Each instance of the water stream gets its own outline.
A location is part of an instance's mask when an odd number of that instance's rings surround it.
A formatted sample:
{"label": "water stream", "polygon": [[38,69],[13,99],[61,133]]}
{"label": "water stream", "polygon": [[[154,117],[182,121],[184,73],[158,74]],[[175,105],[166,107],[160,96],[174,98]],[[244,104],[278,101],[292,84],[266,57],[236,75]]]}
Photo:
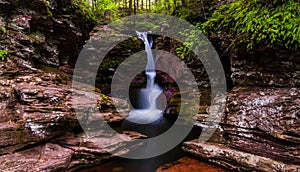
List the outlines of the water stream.
{"label": "water stream", "polygon": [[[145,46],[145,50],[147,54],[147,62],[145,71],[147,82],[145,88],[141,88],[137,97],[136,102],[139,106],[130,111],[129,116],[123,121],[121,129],[126,130],[133,130],[147,135],[149,138],[157,136],[165,132],[171,127],[173,123],[163,116],[163,109],[159,109],[157,105],[167,102],[160,102],[157,98],[161,95],[163,91],[158,84],[155,83],[156,72],[155,67],[155,63],[151,48],[153,43],[151,37],[145,32],[137,32],[137,36],[144,41]],[[167,163],[175,162],[175,164],[179,164],[175,161],[184,156],[184,154],[181,148],[182,143],[177,145],[176,147],[165,153],[156,157],[145,159],[129,159],[117,157],[108,162],[98,166],[83,170],[83,172],[97,171],[110,172],[154,172],[161,166]],[[201,129],[194,127],[190,134],[186,138],[185,140],[189,140],[197,138],[200,135]],[[156,147],[160,147],[163,145],[158,145],[150,146],[146,144],[141,146],[145,151],[154,151],[147,148],[155,149]],[[218,169],[204,163],[200,166],[206,170],[215,171],[219,171]],[[197,167],[200,161],[195,160],[196,161],[186,166],[189,167]],[[176,170],[177,166],[175,169],[170,168],[170,172]],[[134,154],[134,149],[129,152]]]}
{"label": "water stream", "polygon": [[[147,62],[145,70],[147,81],[146,88],[144,88],[140,90],[137,104],[139,104],[140,109],[135,109],[131,111],[130,110],[129,116],[125,119],[127,120],[134,123],[141,124],[149,124],[154,122],[158,120],[162,115],[162,110],[158,109],[157,106],[157,100],[158,96],[162,93],[163,90],[155,83],[156,72],[155,67],[155,63],[153,55],[151,48],[153,43],[153,41],[151,37],[148,38],[147,32],[138,32],[137,30],[137,36],[144,41],[145,46],[145,50],[147,54]],[[161,103],[163,102],[158,102]]]}

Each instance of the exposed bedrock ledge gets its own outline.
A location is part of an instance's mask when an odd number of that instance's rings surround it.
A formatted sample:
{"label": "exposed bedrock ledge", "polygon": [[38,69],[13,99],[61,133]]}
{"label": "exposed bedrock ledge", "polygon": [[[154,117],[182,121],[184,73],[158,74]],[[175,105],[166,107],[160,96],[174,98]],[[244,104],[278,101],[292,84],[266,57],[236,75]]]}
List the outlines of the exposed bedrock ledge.
{"label": "exposed bedrock ledge", "polygon": [[255,87],[251,88],[245,88],[237,87],[228,93],[226,115],[224,118],[223,124],[224,131],[230,140],[229,146],[255,154],[267,157],[290,164],[300,164],[300,146],[299,148],[300,140],[300,90],[297,88],[259,88]]}
{"label": "exposed bedrock ledge", "polygon": [[300,170],[300,165],[289,165],[272,159],[257,155],[248,153],[227,147],[223,145],[208,143],[203,144],[195,140],[193,141],[185,142],[183,146],[183,150],[208,161],[233,170],[238,171],[249,171],[256,170],[269,172],[270,171],[283,171],[281,172],[291,171],[295,172]]}
{"label": "exposed bedrock ledge", "polygon": [[[85,166],[98,164],[111,157],[107,150],[113,151],[117,154],[124,154],[137,146],[133,144],[126,148],[124,146],[137,138],[146,137],[138,133],[128,132],[114,135],[101,130],[90,132],[89,136],[81,132],[77,118],[85,118],[92,122],[98,122],[104,118],[106,122],[112,125],[118,125],[124,119],[124,115],[128,111],[126,101],[118,99],[113,100],[116,104],[120,104],[119,108],[126,105],[119,114],[113,109],[110,97],[103,101],[100,93],[96,92],[94,96],[89,96],[90,91],[96,88],[78,83],[77,86],[87,90],[73,90],[73,96],[71,90],[71,82],[67,81],[64,83],[56,83],[59,77],[58,73],[44,72],[36,70],[37,74],[29,74],[25,76],[18,76],[13,79],[1,78],[0,87],[0,114],[1,118],[0,123],[0,171],[62,171],[75,169]],[[91,100],[97,101],[95,113],[86,115],[87,109],[87,102],[91,102]],[[73,99],[81,100],[76,108],[76,115]]]}
{"label": "exposed bedrock ledge", "polygon": [[0,170],[4,172],[19,171],[64,171],[67,167],[71,160],[72,154],[74,153],[72,150],[64,148],[56,144],[49,143],[43,146],[39,146],[10,155],[1,156],[0,166]]}
{"label": "exposed bedrock ledge", "polygon": [[[187,142],[184,145],[184,150],[189,153],[196,155],[211,162],[218,164],[230,169],[243,170],[281,171],[295,171],[300,170],[300,139],[300,90],[297,88],[271,88],[249,87],[235,87],[232,91],[228,92],[227,96],[225,113],[217,129],[212,138],[207,143]],[[205,116],[202,115],[195,119],[200,123]]]}
{"label": "exposed bedrock ledge", "polygon": [[[11,78],[7,76],[3,76],[3,73],[14,69],[14,70],[26,72],[22,69],[14,66],[12,60],[5,62],[0,62],[0,65],[5,65],[4,71],[0,70],[0,137],[0,154],[11,153],[25,146],[47,141],[53,138],[63,135],[68,132],[79,126],[78,119],[75,113],[73,97],[81,100],[76,109],[79,112],[86,112],[86,103],[92,100],[97,100],[97,112],[87,117],[91,120],[96,121],[103,118],[109,123],[119,123],[123,120],[124,115],[115,112],[110,106],[112,106],[110,99],[103,101],[101,94],[97,92],[94,97],[88,96],[90,91],[96,89],[91,86],[81,85],[88,90],[74,90],[74,94],[72,97],[72,86],[70,81],[61,81],[62,76],[58,69],[56,72],[49,72],[38,70],[34,70],[35,74],[30,74],[30,70],[27,70],[27,75],[23,76],[22,75]],[[127,106],[123,108],[125,116],[128,107],[125,101],[119,100],[114,100],[122,106]]]}
{"label": "exposed bedrock ledge", "polygon": [[300,126],[299,122],[300,114],[300,92],[299,88],[267,88],[247,87],[249,88],[236,87],[232,91],[228,93],[227,102],[227,114],[224,120],[226,124],[238,127],[243,128],[255,129],[260,130],[269,134],[276,138],[297,143],[300,143]]}
{"label": "exposed bedrock ledge", "polygon": [[43,171],[47,172],[54,171],[76,171],[80,168],[98,164],[113,157],[108,151],[113,151],[117,155],[121,155],[129,151],[138,147],[138,145],[131,144],[131,147],[124,147],[135,138],[145,137],[137,133],[131,133],[112,135],[104,131],[96,131],[88,136],[84,133],[80,133],[76,135],[69,133],[59,138],[53,140],[49,143],[39,145],[23,150],[18,151],[14,153],[0,156],[0,171],[6,172],[21,171],[35,171],[33,172]]}

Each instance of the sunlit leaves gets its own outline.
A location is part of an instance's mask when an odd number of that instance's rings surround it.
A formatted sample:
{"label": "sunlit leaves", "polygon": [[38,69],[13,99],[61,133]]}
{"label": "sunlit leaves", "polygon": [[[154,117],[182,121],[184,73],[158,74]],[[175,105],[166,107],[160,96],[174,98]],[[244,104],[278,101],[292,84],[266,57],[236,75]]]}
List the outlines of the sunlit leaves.
{"label": "sunlit leaves", "polygon": [[210,32],[216,32],[221,30],[231,34],[238,39],[236,42],[242,42],[246,43],[249,50],[264,44],[271,48],[284,47],[288,49],[295,49],[300,48],[300,2],[292,0],[280,1],[261,1],[253,0],[245,1],[239,0],[230,4],[221,6],[220,8],[215,11],[211,18],[209,18],[207,22],[198,25],[207,33]]}

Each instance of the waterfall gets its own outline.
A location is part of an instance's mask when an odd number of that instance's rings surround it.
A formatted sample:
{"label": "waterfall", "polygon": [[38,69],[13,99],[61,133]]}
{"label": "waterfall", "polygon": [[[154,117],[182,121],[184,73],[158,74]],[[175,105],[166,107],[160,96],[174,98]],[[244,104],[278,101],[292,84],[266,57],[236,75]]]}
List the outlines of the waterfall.
{"label": "waterfall", "polygon": [[151,123],[157,120],[161,117],[162,111],[162,110],[157,109],[157,100],[158,96],[162,93],[162,89],[156,84],[155,83],[156,72],[154,59],[151,47],[152,47],[153,42],[151,38],[149,40],[148,37],[147,32],[140,32],[136,31],[138,38],[142,39],[144,41],[146,54],[147,54],[147,62],[145,70],[147,81],[146,88],[141,89],[139,93],[138,102],[136,102],[140,105],[141,109],[136,109],[129,111],[129,115],[126,119],[132,122],[142,124],[146,124]]}

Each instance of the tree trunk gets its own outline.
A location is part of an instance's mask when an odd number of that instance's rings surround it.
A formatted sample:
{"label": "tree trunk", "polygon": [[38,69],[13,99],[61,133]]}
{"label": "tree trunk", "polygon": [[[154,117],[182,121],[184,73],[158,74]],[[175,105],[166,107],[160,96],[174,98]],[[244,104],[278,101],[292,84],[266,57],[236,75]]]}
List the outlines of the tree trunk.
{"label": "tree trunk", "polygon": [[134,14],[136,14],[136,0],[133,0],[134,4]]}
{"label": "tree trunk", "polygon": [[149,0],[148,2],[148,6],[149,12],[151,10],[150,3],[152,1]]}
{"label": "tree trunk", "polygon": [[131,15],[132,11],[132,0],[129,0],[129,13],[127,14]]}
{"label": "tree trunk", "polygon": [[142,11],[144,9],[143,5],[144,6],[143,0],[141,0],[141,7]]}

